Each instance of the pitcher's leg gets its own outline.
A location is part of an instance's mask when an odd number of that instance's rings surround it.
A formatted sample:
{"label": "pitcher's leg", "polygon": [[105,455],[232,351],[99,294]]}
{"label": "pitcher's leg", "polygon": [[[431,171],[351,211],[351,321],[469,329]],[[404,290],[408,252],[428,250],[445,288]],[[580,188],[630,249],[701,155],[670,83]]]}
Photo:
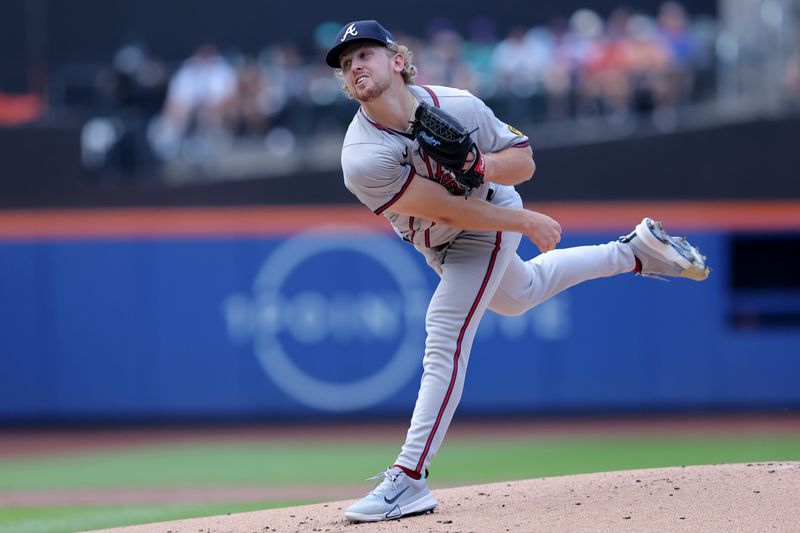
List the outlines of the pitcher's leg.
{"label": "pitcher's leg", "polygon": [[430,303],[426,320],[427,337],[421,384],[410,427],[404,444],[395,464],[417,473],[422,473],[439,449],[460,400],[473,339],[480,321],[509,261],[516,256],[519,234],[498,234],[496,244],[492,245],[466,239],[459,240],[451,246],[443,266],[442,279]]}
{"label": "pitcher's leg", "polygon": [[512,259],[490,304],[489,308],[498,313],[506,315],[518,315],[564,290],[584,281],[633,271],[635,260],[631,247],[623,243],[615,241],[603,245],[585,246],[553,250],[524,262],[517,256]]}

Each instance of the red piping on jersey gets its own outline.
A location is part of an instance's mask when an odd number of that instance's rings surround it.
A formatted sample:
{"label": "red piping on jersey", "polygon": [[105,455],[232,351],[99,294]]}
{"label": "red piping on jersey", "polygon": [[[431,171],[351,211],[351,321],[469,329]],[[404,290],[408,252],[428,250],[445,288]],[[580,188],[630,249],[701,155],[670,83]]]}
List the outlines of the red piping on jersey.
{"label": "red piping on jersey", "polygon": [[359,113],[361,113],[368,122],[369,123],[376,128],[382,131],[393,134],[395,133],[394,130],[385,127],[377,123],[372,120],[366,115],[360,107],[359,109]]}
{"label": "red piping on jersey", "polygon": [[414,225],[415,217],[411,216],[409,218],[409,228],[411,232],[410,235],[410,241],[413,245],[415,234]]}
{"label": "red piping on jersey", "polygon": [[437,224],[435,223],[437,222],[431,222],[430,226],[426,229],[425,234],[425,244],[427,248],[430,248],[430,229]]}
{"label": "red piping on jersey", "polygon": [[409,133],[398,131],[381,125],[371,119],[365,113],[362,108],[359,108],[359,113],[361,113],[367,121],[370,124],[381,131],[391,134],[395,135],[399,135],[413,140],[413,136]]}
{"label": "red piping on jersey", "polygon": [[373,212],[377,215],[379,215],[398,200],[406,190],[410,184],[415,173],[414,168],[409,166],[410,171],[405,183],[399,192],[390,200],[386,203],[381,206]]}
{"label": "red piping on jersey", "polygon": [[408,138],[413,139],[413,136],[404,132],[398,131],[381,125],[371,119],[364,112],[362,108],[359,108],[359,113],[361,113],[368,122],[370,124],[374,127],[384,132],[391,134],[403,136]]}
{"label": "red piping on jersey", "polygon": [[511,146],[516,148],[527,147],[529,146],[529,141],[522,141]]}
{"label": "red piping on jersey", "polygon": [[428,92],[432,99],[433,103],[436,108],[440,107],[439,101],[437,96],[429,87],[422,85],[419,86]]}
{"label": "red piping on jersey", "polygon": [[421,151],[423,155],[423,159],[426,165],[428,172],[428,176],[430,180],[435,181],[435,177],[430,164],[429,157],[427,153],[420,150]]}
{"label": "red piping on jersey", "polygon": [[430,450],[433,440],[450,399],[458,373],[458,361],[460,356],[462,343],[465,333],[484,293],[490,279],[497,256],[499,252],[502,236],[502,232],[497,232],[496,237],[496,242],[482,283],[480,289],[460,330],[457,342],[457,346],[453,358],[453,370],[451,376],[450,383],[437,416],[435,423],[431,431],[422,454],[415,468],[415,472],[422,472],[425,459]]}

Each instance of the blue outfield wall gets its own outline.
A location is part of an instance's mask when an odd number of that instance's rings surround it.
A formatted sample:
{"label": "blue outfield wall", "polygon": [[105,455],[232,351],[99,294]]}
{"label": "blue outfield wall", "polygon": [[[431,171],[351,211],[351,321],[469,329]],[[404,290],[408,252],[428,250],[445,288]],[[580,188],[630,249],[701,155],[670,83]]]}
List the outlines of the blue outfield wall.
{"label": "blue outfield wall", "polygon": [[[281,418],[410,414],[421,374],[425,307],[438,279],[412,247],[389,234],[359,231],[321,235],[310,233],[264,238],[76,240],[1,243],[0,252],[0,421]],[[509,319],[488,312],[482,323],[472,353],[460,414],[800,407],[800,328],[795,326],[741,327],[729,318],[742,297],[731,289],[729,238],[724,233],[696,233],[689,236],[707,254],[715,272],[705,284],[679,280],[667,283],[627,275],[592,281],[566,291],[523,316]],[[617,235],[571,235],[561,245],[568,246],[605,242]],[[536,250],[525,241],[519,254],[530,258]]]}

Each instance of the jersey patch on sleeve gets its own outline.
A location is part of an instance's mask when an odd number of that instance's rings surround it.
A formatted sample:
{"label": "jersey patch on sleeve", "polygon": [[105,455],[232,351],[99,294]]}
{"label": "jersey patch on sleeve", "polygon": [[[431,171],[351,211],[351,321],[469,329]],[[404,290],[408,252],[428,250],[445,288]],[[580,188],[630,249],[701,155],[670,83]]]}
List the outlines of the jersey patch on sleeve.
{"label": "jersey patch on sleeve", "polygon": [[513,133],[519,136],[525,136],[521,131],[517,129],[513,126],[512,125],[508,125],[508,129]]}

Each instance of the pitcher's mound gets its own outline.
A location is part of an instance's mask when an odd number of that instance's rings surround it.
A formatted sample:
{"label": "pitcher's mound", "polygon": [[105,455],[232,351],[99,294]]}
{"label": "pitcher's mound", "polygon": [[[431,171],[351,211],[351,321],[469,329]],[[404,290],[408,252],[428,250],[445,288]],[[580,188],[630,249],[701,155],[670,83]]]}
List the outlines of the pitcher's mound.
{"label": "pitcher's mound", "polygon": [[580,531],[590,532],[619,531],[652,532],[678,531],[695,532],[800,532],[800,462],[775,462],[765,463],[680,467],[565,476],[433,490],[439,504],[436,512],[395,521],[366,524],[352,524],[344,520],[343,511],[350,501],[183,520],[106,530],[122,533],[167,532],[180,533],[349,532],[477,532],[482,533]]}

